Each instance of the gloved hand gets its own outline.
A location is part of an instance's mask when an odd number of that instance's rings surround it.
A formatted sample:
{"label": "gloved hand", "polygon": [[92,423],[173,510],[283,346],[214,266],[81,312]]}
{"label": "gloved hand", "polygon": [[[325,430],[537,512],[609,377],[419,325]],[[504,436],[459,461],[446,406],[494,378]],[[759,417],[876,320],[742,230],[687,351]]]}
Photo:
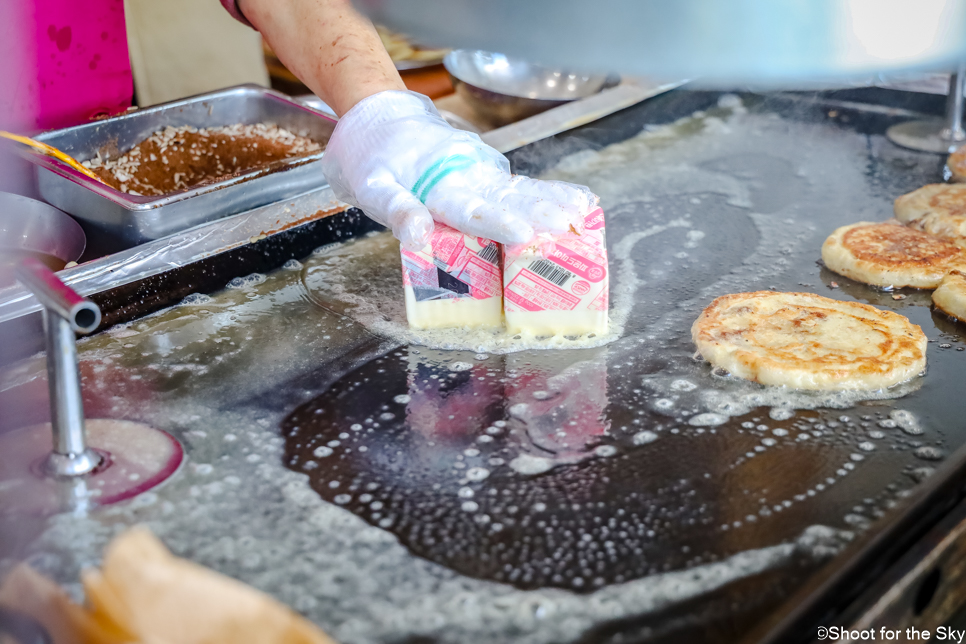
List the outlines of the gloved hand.
{"label": "gloved hand", "polygon": [[582,232],[584,216],[597,205],[599,198],[584,187],[557,181],[540,181],[510,174],[508,160],[472,133],[454,129],[442,119],[429,99],[415,92],[383,91],[360,101],[341,118],[323,154],[323,170],[338,199],[359,207],[371,218],[392,229],[394,235],[410,250],[419,250],[429,241],[434,219],[470,235],[512,245],[528,244],[540,233]]}

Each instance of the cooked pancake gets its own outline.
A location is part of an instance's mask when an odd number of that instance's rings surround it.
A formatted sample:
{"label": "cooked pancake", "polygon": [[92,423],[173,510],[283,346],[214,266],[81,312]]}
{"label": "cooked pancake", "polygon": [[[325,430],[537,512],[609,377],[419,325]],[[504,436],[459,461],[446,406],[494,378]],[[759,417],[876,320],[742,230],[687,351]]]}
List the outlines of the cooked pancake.
{"label": "cooked pancake", "polygon": [[932,295],[933,301],[937,308],[945,313],[966,323],[966,273],[955,271],[947,275],[941,284]]}
{"label": "cooked pancake", "polygon": [[966,146],[962,146],[948,157],[947,162],[947,166],[951,172],[953,181],[962,182],[966,182]]}
{"label": "cooked pancake", "polygon": [[783,293],[761,291],[721,296],[713,301],[696,320],[692,328],[692,337],[704,359],[736,376],[768,385],[815,390],[869,390],[889,387],[914,377],[925,369],[927,339],[921,329],[900,315],[859,303],[839,301],[808,293]]}
{"label": "cooked pancake", "polygon": [[922,232],[896,224],[886,223],[859,222],[851,225],[840,227],[829,236],[822,247],[822,259],[828,268],[851,279],[873,285],[902,287],[907,286],[918,288],[936,288],[949,271],[957,269],[966,270],[966,251],[950,242]]}
{"label": "cooked pancake", "polygon": [[962,247],[966,247],[966,185],[958,184],[930,184],[896,199],[894,206],[895,217],[904,224],[930,234],[944,238]]}

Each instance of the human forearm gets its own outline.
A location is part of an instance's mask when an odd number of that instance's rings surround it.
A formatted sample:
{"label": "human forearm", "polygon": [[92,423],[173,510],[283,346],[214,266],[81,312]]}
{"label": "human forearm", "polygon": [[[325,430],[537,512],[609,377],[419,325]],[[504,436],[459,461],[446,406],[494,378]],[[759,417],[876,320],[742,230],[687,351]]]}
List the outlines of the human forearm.
{"label": "human forearm", "polygon": [[248,20],[261,32],[283,64],[341,116],[362,99],[384,90],[405,90],[404,84],[370,22],[353,10],[348,0],[238,0],[239,8]]}
{"label": "human forearm", "polygon": [[511,175],[508,160],[474,134],[457,130],[444,121],[428,98],[406,90],[373,26],[350,7],[349,0],[221,0],[237,18],[237,10],[262,33],[285,65],[336,111],[340,118],[323,154],[323,172],[338,199],[361,208],[372,219],[390,228],[406,249],[419,250],[429,243],[435,220],[470,235],[513,245],[528,244],[538,235],[582,230],[585,217],[599,200],[588,188],[557,182],[538,181]]}

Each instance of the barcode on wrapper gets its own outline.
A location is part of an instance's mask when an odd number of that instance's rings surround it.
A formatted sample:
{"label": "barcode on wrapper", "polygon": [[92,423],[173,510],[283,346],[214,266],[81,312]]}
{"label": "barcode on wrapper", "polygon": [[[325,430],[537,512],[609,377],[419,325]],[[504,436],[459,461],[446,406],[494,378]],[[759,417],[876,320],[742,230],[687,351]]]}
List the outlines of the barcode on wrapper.
{"label": "barcode on wrapper", "polygon": [[542,259],[531,262],[527,269],[559,287],[563,287],[570,279],[574,277],[574,274],[551,261],[546,259]]}
{"label": "barcode on wrapper", "polygon": [[479,258],[491,264],[496,265],[499,263],[500,256],[499,247],[497,244],[491,243],[483,248],[478,254]]}

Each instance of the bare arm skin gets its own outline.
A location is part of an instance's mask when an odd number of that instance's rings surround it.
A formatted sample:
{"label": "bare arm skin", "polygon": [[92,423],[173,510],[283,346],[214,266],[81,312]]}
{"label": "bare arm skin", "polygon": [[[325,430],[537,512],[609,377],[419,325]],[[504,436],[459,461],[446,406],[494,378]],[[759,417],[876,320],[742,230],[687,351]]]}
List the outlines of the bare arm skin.
{"label": "bare arm skin", "polygon": [[352,8],[348,0],[238,0],[238,8],[267,41],[283,64],[336,112],[340,117],[362,99],[385,90],[406,90],[405,86],[372,24]]}

